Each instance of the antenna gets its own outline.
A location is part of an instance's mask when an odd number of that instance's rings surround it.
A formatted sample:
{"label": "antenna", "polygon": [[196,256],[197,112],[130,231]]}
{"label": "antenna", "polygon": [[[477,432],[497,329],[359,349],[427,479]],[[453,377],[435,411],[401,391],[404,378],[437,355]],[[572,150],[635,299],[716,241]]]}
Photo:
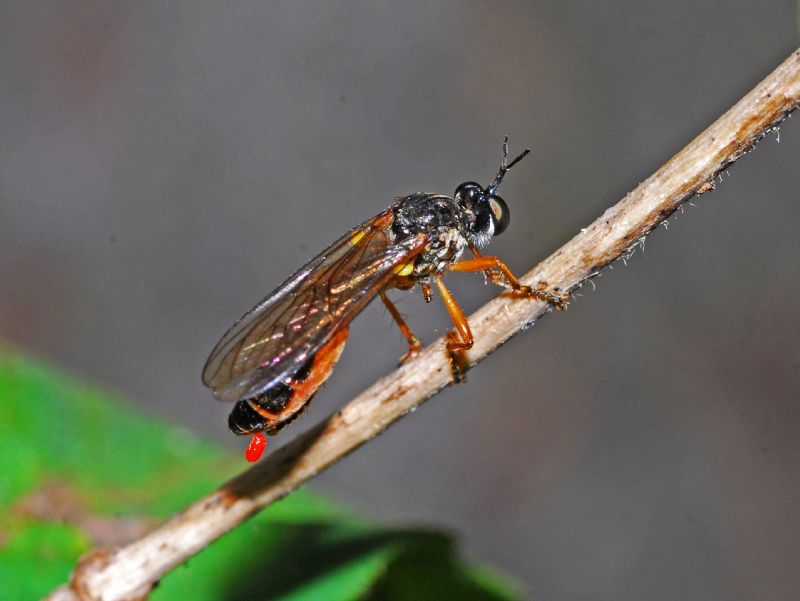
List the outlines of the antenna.
{"label": "antenna", "polygon": [[502,147],[501,164],[500,169],[497,175],[486,191],[487,195],[495,193],[507,172],[530,152],[530,149],[526,149],[518,156],[509,163],[507,163],[508,155],[508,136],[505,136]]}

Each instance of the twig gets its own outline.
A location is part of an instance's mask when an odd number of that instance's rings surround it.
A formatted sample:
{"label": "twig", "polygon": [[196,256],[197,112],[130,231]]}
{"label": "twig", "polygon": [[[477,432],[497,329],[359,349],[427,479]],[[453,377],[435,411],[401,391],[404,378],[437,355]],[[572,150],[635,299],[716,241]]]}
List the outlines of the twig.
{"label": "twig", "polygon": [[[95,550],[79,561],[70,585],[58,588],[49,599],[68,601],[128,601],[144,599],[157,581],[166,573],[257,512],[286,495],[382,431],[450,383],[452,373],[440,338],[413,360],[378,381],[337,412],[273,454],[267,460],[246,471],[139,540],[120,548]],[[643,183],[555,253],[521,278],[530,286],[547,281],[550,288],[572,292],[614,260],[626,257],[644,237],[691,197],[714,189],[714,178],[773,129],[800,104],[800,50],[796,51],[744,98]],[[543,302],[500,295],[469,318],[476,344],[464,357],[465,366],[474,365],[549,309]]]}

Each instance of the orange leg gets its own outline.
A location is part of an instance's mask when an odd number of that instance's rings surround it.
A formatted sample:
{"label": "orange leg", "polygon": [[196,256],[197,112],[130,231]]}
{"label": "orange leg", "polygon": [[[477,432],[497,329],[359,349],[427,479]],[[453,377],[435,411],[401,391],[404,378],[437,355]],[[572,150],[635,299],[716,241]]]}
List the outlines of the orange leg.
{"label": "orange leg", "polygon": [[480,258],[483,256],[482,255],[476,246],[469,244],[468,247],[471,252],[475,258]]}
{"label": "orange leg", "polygon": [[422,296],[426,303],[430,303],[432,300],[432,294],[430,285],[427,283],[422,283],[420,284]]}
{"label": "orange leg", "polygon": [[[491,270],[498,269],[513,291],[545,301],[560,309],[564,309],[568,301],[566,295],[547,292],[542,283],[536,288],[521,284],[502,260],[493,256],[480,256],[475,249],[471,249],[476,258],[463,260],[450,266],[450,270],[458,272],[470,272]],[[502,283],[490,275],[490,279],[495,283]]]}
{"label": "orange leg", "polygon": [[447,310],[455,326],[458,339],[457,341],[453,335],[447,345],[449,351],[453,352],[470,349],[473,345],[474,339],[466,316],[455,300],[452,295],[443,282],[440,276],[436,276],[435,281],[438,289]]}
{"label": "orange leg", "polygon": [[380,297],[389,312],[397,324],[408,343],[409,347],[409,351],[400,358],[400,364],[404,363],[418,355],[422,348],[420,340],[413,334],[392,302],[388,298],[384,292],[380,292]]}
{"label": "orange leg", "polygon": [[459,352],[472,348],[474,339],[466,316],[453,297],[443,282],[440,276],[436,276],[435,281],[446,308],[455,326],[455,332],[448,331],[446,347],[451,367],[452,376],[455,383],[460,383],[466,381],[465,374],[467,366]]}
{"label": "orange leg", "polygon": [[[503,279],[503,274],[496,269],[486,269],[484,272],[484,277],[496,285],[505,287],[506,283]],[[473,256],[477,259],[484,258],[477,247],[469,243],[468,247]]]}

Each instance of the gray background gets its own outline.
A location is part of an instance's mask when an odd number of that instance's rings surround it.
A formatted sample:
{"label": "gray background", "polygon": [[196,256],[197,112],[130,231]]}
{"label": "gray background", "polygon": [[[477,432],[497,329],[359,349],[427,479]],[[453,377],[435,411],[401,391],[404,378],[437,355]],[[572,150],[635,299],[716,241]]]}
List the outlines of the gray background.
{"label": "gray background", "polygon": [[[535,151],[510,175],[502,191],[512,210],[511,228],[489,248],[519,273],[548,254],[654,170],[784,59],[798,44],[797,8],[793,1],[426,3],[5,2],[0,15],[0,335],[80,374],[127,394],[149,410],[236,450],[244,443],[226,432],[227,407],[213,401],[198,379],[206,355],[228,325],[297,267],[352,225],[382,210],[393,197],[419,190],[449,192],[466,179],[488,182],[496,170],[502,136],[509,133],[513,152],[529,144]],[[458,533],[470,557],[490,562],[519,578],[536,599],[791,599],[800,591],[800,446],[799,260],[800,121],[793,119],[730,170],[722,185],[648,238],[646,251],[604,273],[566,312],[546,318],[472,371],[469,383],[449,390],[317,480],[313,487],[383,521],[443,526]],[[357,320],[341,364],[306,416],[280,437],[284,442],[323,417],[395,364],[405,345],[378,303]],[[425,306],[416,294],[394,293],[416,331],[427,343],[449,326],[440,303]],[[474,309],[495,292],[477,276],[452,274],[448,279],[465,308]]]}

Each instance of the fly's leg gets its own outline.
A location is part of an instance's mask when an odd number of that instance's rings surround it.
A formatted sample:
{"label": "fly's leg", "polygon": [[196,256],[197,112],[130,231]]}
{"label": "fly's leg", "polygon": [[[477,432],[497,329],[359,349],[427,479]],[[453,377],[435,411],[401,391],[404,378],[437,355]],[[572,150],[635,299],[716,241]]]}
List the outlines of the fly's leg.
{"label": "fly's leg", "polygon": [[445,285],[440,276],[436,276],[435,281],[438,289],[447,310],[455,326],[455,333],[451,341],[449,341],[447,346],[449,351],[460,351],[470,349],[474,343],[474,339],[466,316],[453,297],[449,290]]}
{"label": "fly's leg", "polygon": [[[483,270],[484,278],[496,285],[503,287],[508,286],[502,274],[497,268]],[[479,259],[484,258],[477,247],[469,243],[468,247],[474,258]]]}
{"label": "fly's leg", "polygon": [[489,274],[496,274],[498,269],[505,282],[500,282],[497,276],[489,275],[488,277],[496,284],[506,283],[514,292],[527,296],[533,297],[549,303],[560,310],[565,309],[568,302],[568,295],[553,293],[546,290],[546,283],[542,282],[535,288],[521,284],[502,260],[493,256],[477,256],[473,259],[467,259],[449,266],[450,270],[458,272],[472,272],[489,270]]}
{"label": "fly's leg", "polygon": [[389,312],[397,324],[403,335],[406,339],[410,349],[400,359],[400,364],[407,362],[418,355],[422,349],[422,345],[420,341],[412,332],[401,316],[399,312],[382,290],[380,297]]}
{"label": "fly's leg", "polygon": [[430,284],[424,282],[420,284],[422,296],[426,303],[430,303],[432,300],[432,293],[431,289]]}
{"label": "fly's leg", "polygon": [[460,383],[466,380],[466,371],[467,367],[462,352],[471,348],[475,342],[466,316],[453,297],[443,282],[440,276],[435,276],[435,282],[447,310],[455,326],[455,331],[448,332],[446,347],[453,377],[454,383]]}

